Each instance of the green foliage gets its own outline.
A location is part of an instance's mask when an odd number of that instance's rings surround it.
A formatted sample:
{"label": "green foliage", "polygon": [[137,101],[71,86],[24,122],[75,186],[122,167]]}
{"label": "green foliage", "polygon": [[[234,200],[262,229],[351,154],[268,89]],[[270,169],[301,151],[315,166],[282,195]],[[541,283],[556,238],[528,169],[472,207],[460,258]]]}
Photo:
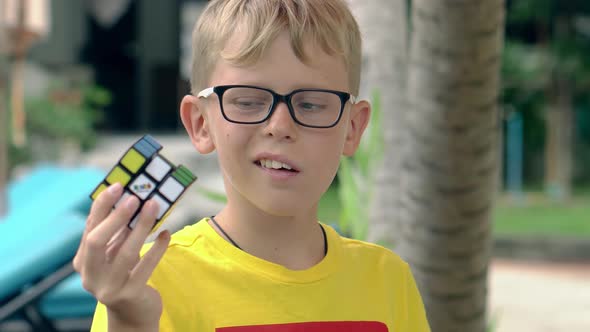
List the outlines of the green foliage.
{"label": "green foliage", "polygon": [[198,191],[204,196],[208,199],[215,202],[224,204],[227,203],[227,197],[224,193],[209,189],[202,187],[198,187]]}
{"label": "green foliage", "polygon": [[[27,146],[19,147],[9,144],[9,164],[10,169],[20,164],[24,164],[34,161],[37,157],[34,152],[33,141],[41,141],[50,146],[66,141],[76,142],[84,150],[91,148],[96,143],[96,133],[94,126],[102,120],[102,108],[111,103],[111,94],[103,88],[95,85],[88,85],[77,87],[69,87],[57,82],[47,90],[42,96],[25,100]],[[53,154],[59,149],[52,146]],[[58,154],[51,157],[58,158]]]}
{"label": "green foliage", "polygon": [[335,182],[333,182],[329,189],[322,196],[319,203],[318,212],[318,217],[320,221],[333,224],[336,224],[340,217],[341,211],[339,195],[338,190],[339,185]]}
{"label": "green foliage", "polygon": [[584,133],[585,125],[581,123],[586,119],[579,114],[588,113],[587,93],[590,82],[590,2],[581,0],[562,1],[552,0],[512,0],[507,2],[507,19],[505,45],[502,56],[502,79],[501,102],[505,113],[517,111],[522,113],[524,121],[524,166],[525,184],[530,185],[539,185],[544,179],[544,157],[546,132],[545,111],[555,100],[559,92],[572,95],[579,131],[575,132],[576,148],[574,167],[580,171],[574,174],[575,179],[590,179],[590,174],[586,169],[587,160],[585,152],[590,150],[590,141]]}
{"label": "green foliage", "polygon": [[86,86],[76,90],[57,88],[52,88],[43,97],[26,100],[27,122],[27,131],[34,135],[57,138],[70,139],[79,142],[84,147],[89,147],[93,145],[97,136],[93,128],[102,118],[100,110],[111,102],[111,97],[109,92],[99,86]]}
{"label": "green foliage", "polygon": [[554,8],[554,4],[553,0],[514,0],[508,10],[507,20],[511,23],[524,23],[532,21],[530,20],[547,22],[551,19]]}
{"label": "green foliage", "polygon": [[340,202],[341,210],[341,214],[338,222],[341,232],[357,239],[365,240],[367,236],[370,201],[374,185],[374,175],[378,166],[382,160],[384,145],[383,141],[380,98],[380,93],[376,90],[373,94],[372,114],[367,131],[356,153],[353,157],[342,157],[338,174],[338,195]]}
{"label": "green foliage", "polygon": [[542,177],[542,170],[536,162],[543,153],[545,142],[545,129],[544,108],[547,102],[546,90],[551,80],[552,57],[546,49],[540,46],[526,44],[512,40],[507,40],[504,48],[502,66],[502,76],[501,103],[505,113],[505,117],[508,117],[510,112],[521,112],[524,119],[524,141],[525,181],[529,183],[539,181]]}
{"label": "green foliage", "polygon": [[497,331],[498,327],[499,315],[496,313],[495,315],[494,313],[488,323],[488,325],[486,328],[486,332],[493,332]]}
{"label": "green foliage", "polygon": [[357,239],[365,239],[367,234],[367,227],[368,209],[366,195],[366,187],[363,187],[365,179],[361,178],[355,167],[354,161],[346,158],[342,158],[338,174],[339,180],[338,190],[341,208],[341,214],[338,222],[341,232]]}
{"label": "green foliage", "polygon": [[512,92],[506,89],[518,89],[521,94],[527,95],[527,93],[534,92],[544,89],[550,81],[552,62],[553,61],[547,50],[539,46],[526,44],[509,40],[505,42],[502,58],[502,73],[504,94]]}
{"label": "green foliage", "polygon": [[590,5],[587,1],[575,0],[564,2],[553,0],[515,0],[508,3],[508,17],[506,31],[506,40],[503,57],[502,75],[505,82],[504,88],[513,88],[518,87],[525,91],[544,87],[549,90],[552,78],[564,76],[573,81],[578,88],[578,92],[586,95],[588,78],[590,74],[590,27],[588,16],[590,12]]}

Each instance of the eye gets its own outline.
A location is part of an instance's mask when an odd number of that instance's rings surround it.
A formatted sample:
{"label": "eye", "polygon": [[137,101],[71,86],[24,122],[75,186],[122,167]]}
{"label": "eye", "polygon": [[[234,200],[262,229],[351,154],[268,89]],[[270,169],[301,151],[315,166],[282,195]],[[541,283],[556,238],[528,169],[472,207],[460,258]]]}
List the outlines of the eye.
{"label": "eye", "polygon": [[327,108],[326,104],[324,104],[313,102],[309,102],[303,101],[298,103],[296,107],[299,110],[308,112],[313,111],[321,111]]}
{"label": "eye", "polygon": [[231,101],[231,105],[239,109],[246,110],[259,110],[267,108],[268,104],[268,102],[263,99],[255,98],[236,98]]}

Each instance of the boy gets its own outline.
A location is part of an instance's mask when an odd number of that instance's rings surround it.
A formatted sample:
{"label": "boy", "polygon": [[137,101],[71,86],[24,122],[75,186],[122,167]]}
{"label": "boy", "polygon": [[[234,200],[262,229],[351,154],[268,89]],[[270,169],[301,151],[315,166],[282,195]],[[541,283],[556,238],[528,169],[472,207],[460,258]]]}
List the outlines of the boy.
{"label": "boy", "polygon": [[110,213],[121,194],[121,187],[115,184],[98,197],[89,216],[87,229],[73,264],[82,276],[84,286],[99,300],[92,331],[346,331],[429,331],[423,305],[407,264],[390,251],[379,246],[340,237],[332,228],[317,221],[318,202],[336,174],[341,156],[354,154],[369,119],[370,107],[367,102],[354,100],[359,88],[361,40],[357,25],[343,0],[213,0],[197,22],[193,38],[192,94],[182,100],[180,116],[193,144],[200,153],[217,152],[228,200],[227,205],[217,214],[170,236],[164,232],[140,254],[140,250],[155,218],[157,207],[153,202],[146,204],[133,231],[115,236],[128,222],[139,203],[133,197]]}

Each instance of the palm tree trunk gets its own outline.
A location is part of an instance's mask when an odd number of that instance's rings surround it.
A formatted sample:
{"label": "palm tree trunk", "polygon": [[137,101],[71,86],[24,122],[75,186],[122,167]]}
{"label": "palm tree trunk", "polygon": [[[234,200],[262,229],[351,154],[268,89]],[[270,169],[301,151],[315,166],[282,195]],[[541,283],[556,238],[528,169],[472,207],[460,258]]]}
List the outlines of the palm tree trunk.
{"label": "palm tree trunk", "polygon": [[401,239],[396,251],[411,264],[422,294],[433,331],[485,331],[486,315],[487,273],[491,250],[491,214],[498,173],[498,141],[499,130],[497,101],[499,86],[499,71],[503,38],[504,4],[502,0],[415,0],[412,9],[412,33],[408,79],[408,98],[410,109],[405,119],[409,134],[403,168],[404,175],[400,235]]}
{"label": "palm tree trunk", "polygon": [[404,142],[404,114],[407,107],[405,96],[408,25],[407,14],[407,0],[348,0],[360,26],[363,37],[363,80],[362,93],[364,98],[376,96],[380,99],[383,135],[385,148],[383,158],[378,165],[374,181],[375,186],[372,195],[369,220],[368,241],[379,243],[389,247],[394,247],[399,208],[401,163],[401,155]]}

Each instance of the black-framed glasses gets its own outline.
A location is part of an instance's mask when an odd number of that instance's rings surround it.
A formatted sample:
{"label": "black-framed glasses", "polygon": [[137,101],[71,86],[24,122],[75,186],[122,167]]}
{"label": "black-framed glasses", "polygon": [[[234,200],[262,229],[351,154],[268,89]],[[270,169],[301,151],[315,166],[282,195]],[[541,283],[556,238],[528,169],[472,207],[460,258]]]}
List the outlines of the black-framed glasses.
{"label": "black-framed glasses", "polygon": [[218,97],[222,114],[228,122],[243,124],[256,124],[261,123],[269,119],[280,102],[284,102],[288,107],[290,115],[297,124],[307,127],[316,128],[329,128],[335,126],[342,116],[345,106],[348,101],[354,104],[356,98],[349,93],[340,91],[321,89],[297,89],[284,96],[269,89],[245,85],[223,85],[208,88],[201,91],[196,96],[206,98],[215,93]]}

